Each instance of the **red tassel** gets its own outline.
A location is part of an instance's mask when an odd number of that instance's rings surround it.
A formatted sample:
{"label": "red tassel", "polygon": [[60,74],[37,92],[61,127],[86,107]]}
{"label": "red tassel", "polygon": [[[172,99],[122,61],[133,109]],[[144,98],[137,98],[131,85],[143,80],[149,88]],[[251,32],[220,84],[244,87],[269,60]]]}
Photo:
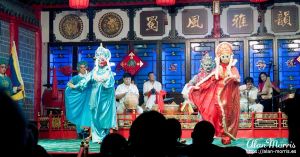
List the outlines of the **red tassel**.
{"label": "red tassel", "polygon": [[166,91],[161,90],[160,92],[156,94],[156,103],[158,104],[159,112],[163,112],[164,110],[164,99],[163,101],[164,98],[163,97],[167,94]]}
{"label": "red tassel", "polygon": [[58,97],[58,83],[56,73],[56,68],[55,67],[51,70],[53,70],[53,74],[52,87],[52,98],[57,99]]}

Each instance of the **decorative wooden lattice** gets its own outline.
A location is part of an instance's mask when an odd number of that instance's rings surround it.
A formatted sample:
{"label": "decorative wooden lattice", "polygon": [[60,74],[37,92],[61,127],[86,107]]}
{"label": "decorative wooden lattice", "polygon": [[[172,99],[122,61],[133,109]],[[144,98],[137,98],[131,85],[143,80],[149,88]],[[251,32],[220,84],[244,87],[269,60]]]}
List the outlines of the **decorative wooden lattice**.
{"label": "decorative wooden lattice", "polygon": [[282,128],[286,129],[287,127],[287,118],[286,114],[279,112],[275,112],[273,113],[252,113],[254,114],[248,113],[243,113],[240,115],[240,119],[239,128],[242,129],[251,129],[249,128],[258,129],[277,129]]}
{"label": "decorative wooden lattice", "polygon": [[255,40],[249,41],[249,52],[250,72],[250,76],[254,78],[255,85],[258,85],[258,78],[260,73],[263,72],[268,72],[269,68],[271,68],[270,72],[270,76],[272,81],[274,80],[274,75],[273,70],[274,70],[272,66],[269,65],[272,64],[273,64],[273,40],[269,39],[265,40]]}
{"label": "decorative wooden lattice", "polygon": [[167,44],[162,44],[162,81],[163,89],[168,92],[181,92],[185,84],[185,44],[177,43],[165,43]]}
{"label": "decorative wooden lattice", "polygon": [[300,51],[300,44],[299,46],[300,39],[292,39],[294,40],[286,39],[279,39],[278,41],[277,39],[278,51],[278,56],[279,78],[280,82],[279,87],[282,89],[288,89],[292,90],[296,89],[300,87],[300,65],[296,60],[299,55]]}
{"label": "decorative wooden lattice", "polygon": [[[287,117],[284,113],[278,112],[272,113],[241,113],[240,118],[239,128],[242,129],[287,129],[288,126],[287,121]],[[54,116],[50,114],[49,117],[39,117],[38,121],[39,125],[39,130],[76,130],[76,126],[66,120],[63,114]],[[163,114],[167,119],[174,118],[180,121],[182,129],[193,129],[196,124],[201,120],[201,116],[196,114],[189,115],[187,114],[179,113],[177,114]],[[117,120],[118,128],[130,129],[132,122],[140,115],[130,112],[123,114],[117,114]]]}

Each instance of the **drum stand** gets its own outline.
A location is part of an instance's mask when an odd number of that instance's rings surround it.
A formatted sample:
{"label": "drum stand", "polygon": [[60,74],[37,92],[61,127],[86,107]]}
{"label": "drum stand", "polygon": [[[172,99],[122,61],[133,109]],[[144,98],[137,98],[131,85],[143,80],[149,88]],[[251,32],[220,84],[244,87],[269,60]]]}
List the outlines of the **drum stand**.
{"label": "drum stand", "polygon": [[247,89],[246,93],[247,92],[246,96],[247,94],[247,111],[249,115],[250,106],[249,103],[250,105],[249,100],[249,91]]}

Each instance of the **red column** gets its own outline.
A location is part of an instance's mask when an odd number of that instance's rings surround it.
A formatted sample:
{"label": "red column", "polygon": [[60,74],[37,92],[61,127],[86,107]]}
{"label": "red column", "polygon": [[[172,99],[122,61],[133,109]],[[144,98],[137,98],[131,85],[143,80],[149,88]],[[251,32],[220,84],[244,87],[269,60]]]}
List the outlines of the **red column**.
{"label": "red column", "polygon": [[213,15],[214,22],[213,20],[214,23],[213,26],[213,37],[216,38],[220,38],[221,37],[220,32],[220,16],[218,13],[217,15]]}
{"label": "red column", "polygon": [[13,17],[12,19],[11,17],[10,24],[10,28],[9,26],[10,34],[10,51],[11,53],[12,44],[13,46],[13,41],[15,41],[16,49],[18,54],[18,25],[17,21],[15,17]]}
{"label": "red column", "polygon": [[[41,81],[42,63],[42,49],[41,32],[41,28],[39,28],[35,33],[35,63],[34,67],[35,71],[34,76],[34,90],[34,120],[36,121],[38,118],[38,112],[42,111],[41,110]],[[41,11],[39,10],[35,12],[37,19],[41,20],[40,19],[41,15]]]}

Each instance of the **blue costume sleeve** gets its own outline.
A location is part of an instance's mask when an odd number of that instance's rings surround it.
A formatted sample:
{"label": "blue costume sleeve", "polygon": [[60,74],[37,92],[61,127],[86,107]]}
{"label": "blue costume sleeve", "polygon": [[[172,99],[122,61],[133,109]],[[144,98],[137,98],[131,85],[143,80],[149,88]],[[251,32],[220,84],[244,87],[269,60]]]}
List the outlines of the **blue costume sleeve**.
{"label": "blue costume sleeve", "polygon": [[103,85],[105,88],[109,88],[114,87],[115,80],[114,79],[113,72],[109,72],[109,77],[104,83],[103,81]]}
{"label": "blue costume sleeve", "polygon": [[[77,133],[81,131],[81,127],[90,127],[91,125],[91,114],[89,102],[90,90],[88,89],[88,85],[84,77],[80,77],[79,75],[72,77],[71,82],[77,86],[78,86],[78,88],[73,89],[69,87],[66,88],[65,93],[65,101],[66,113],[67,119],[71,122],[76,125],[77,129]],[[85,88],[79,88],[78,84],[82,82],[87,84],[86,85],[85,90],[81,90]]]}
{"label": "blue costume sleeve", "polygon": [[75,85],[75,89],[77,89],[82,90],[82,91],[88,87],[90,82],[92,78],[92,75],[93,71],[92,71],[87,74],[88,75],[82,78],[84,79],[82,79]]}

